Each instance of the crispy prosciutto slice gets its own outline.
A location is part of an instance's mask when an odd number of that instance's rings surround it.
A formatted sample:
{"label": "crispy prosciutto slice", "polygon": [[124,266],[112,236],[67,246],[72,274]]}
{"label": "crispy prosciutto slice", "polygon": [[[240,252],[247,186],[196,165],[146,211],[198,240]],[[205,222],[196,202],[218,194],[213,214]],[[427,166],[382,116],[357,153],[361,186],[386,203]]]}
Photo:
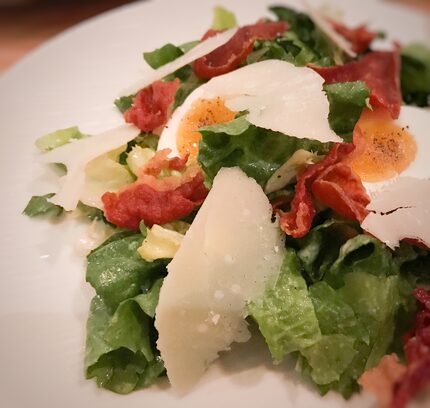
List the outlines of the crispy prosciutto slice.
{"label": "crispy prosciutto slice", "polygon": [[365,218],[368,212],[365,207],[369,204],[370,200],[360,179],[349,166],[343,163],[338,163],[327,168],[312,184],[312,192],[315,198],[328,207],[332,208],[339,214],[347,219],[361,221]]}
{"label": "crispy prosciutto slice", "polygon": [[320,162],[309,166],[298,178],[295,191],[295,195],[291,203],[290,212],[284,212],[278,208],[277,212],[280,216],[280,226],[285,233],[295,238],[303,237],[310,230],[316,211],[314,203],[314,197],[329,207],[339,214],[347,218],[355,220],[362,219],[366,212],[365,207],[369,201],[361,181],[346,164],[340,163],[345,156],[352,152],[355,147],[351,144],[342,143],[335,144],[327,156]]}
{"label": "crispy prosciutto slice", "polygon": [[[267,40],[274,39],[288,29],[288,23],[282,22],[259,22],[255,24],[242,27],[238,29],[235,35],[226,43],[205,56],[194,61],[194,71],[198,77],[207,79],[230,72],[237,68],[244,62],[246,58],[251,52],[253,47],[254,41],[259,40]],[[214,30],[210,30],[201,38],[204,40],[218,33]]]}
{"label": "crispy prosciutto slice", "polygon": [[400,57],[398,51],[387,52],[380,51],[369,53],[359,60],[348,63],[340,66],[324,67],[313,66],[311,67],[324,78],[326,84],[360,81],[364,81],[371,90],[371,94],[370,101],[372,105],[385,107],[390,113],[393,119],[398,119],[400,112],[400,108],[402,100],[400,86]]}
{"label": "crispy prosciutto slice", "polygon": [[131,123],[144,132],[151,132],[163,125],[167,122],[169,109],[174,101],[176,91],[179,86],[179,79],[174,79],[176,80],[168,82],[156,81],[138,92],[134,98],[133,104],[124,114],[125,122]]}
{"label": "crispy prosciutto slice", "polygon": [[[209,192],[204,185],[204,177],[198,165],[194,164],[185,168],[187,158],[177,158],[167,159],[170,149],[165,149],[158,152],[147,164],[142,167],[138,180],[134,183],[127,186],[118,193],[107,192],[103,195],[104,213],[107,220],[119,227],[135,230],[139,229],[139,223],[143,220],[148,227],[154,224],[164,224],[181,218],[188,215],[194,208],[202,203]],[[167,170],[181,171],[186,170],[180,175],[172,175],[162,178],[161,173]]]}
{"label": "crispy prosciutto slice", "polygon": [[359,54],[367,50],[372,42],[377,36],[377,32],[372,32],[368,30],[364,24],[354,28],[350,28],[338,22],[333,20],[329,20],[329,22],[335,31],[351,43],[353,51]]}

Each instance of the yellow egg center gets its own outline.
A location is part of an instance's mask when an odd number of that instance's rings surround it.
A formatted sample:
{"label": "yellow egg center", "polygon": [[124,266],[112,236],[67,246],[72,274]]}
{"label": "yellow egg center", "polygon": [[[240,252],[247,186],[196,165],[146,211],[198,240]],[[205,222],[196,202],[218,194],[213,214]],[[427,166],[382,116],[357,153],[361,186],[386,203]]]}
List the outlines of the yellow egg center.
{"label": "yellow egg center", "polygon": [[182,120],[179,126],[177,136],[177,147],[180,154],[182,156],[189,154],[191,158],[196,158],[198,154],[199,141],[201,140],[201,135],[198,131],[199,128],[216,124],[229,122],[235,118],[235,113],[228,109],[225,105],[223,100],[220,97],[208,100],[201,99],[194,102],[191,107]]}
{"label": "yellow egg center", "polygon": [[366,110],[362,115],[354,130],[353,141],[356,147],[355,151],[345,160],[360,177],[363,181],[370,182],[380,182],[391,178],[403,172],[414,161],[417,150],[417,145],[412,135],[408,132],[407,128],[398,126],[391,118],[387,112],[382,110],[378,110],[374,111]]}

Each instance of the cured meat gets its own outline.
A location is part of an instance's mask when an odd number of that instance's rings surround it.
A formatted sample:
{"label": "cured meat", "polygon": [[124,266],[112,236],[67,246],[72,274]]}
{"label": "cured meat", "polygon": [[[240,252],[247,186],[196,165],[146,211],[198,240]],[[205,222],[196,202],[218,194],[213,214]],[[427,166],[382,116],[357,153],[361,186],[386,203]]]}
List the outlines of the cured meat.
{"label": "cured meat", "polygon": [[[202,58],[197,59],[194,63],[194,71],[198,77],[207,79],[230,72],[239,67],[245,60],[247,56],[251,53],[253,46],[255,40],[267,40],[274,39],[288,29],[288,24],[281,21],[279,22],[259,22],[253,25],[248,25],[240,28],[232,38],[226,43]],[[215,35],[218,32],[214,30],[209,30],[203,37],[204,40]]]}
{"label": "cured meat", "polygon": [[[200,169],[196,164],[186,167],[187,158],[177,158],[167,159],[170,150],[166,149],[158,152],[146,165],[141,168],[138,180],[134,183],[127,186],[118,193],[107,192],[102,197],[105,217],[110,222],[122,228],[137,230],[140,222],[144,221],[146,226],[150,227],[154,224],[164,224],[185,217],[197,206],[203,203],[208,191],[204,184],[204,177]],[[183,170],[183,174],[161,177],[162,170],[172,170],[176,171]]]}
{"label": "cured meat", "polygon": [[402,100],[400,85],[400,56],[398,51],[387,52],[381,51],[369,53],[359,60],[338,66],[326,67],[310,66],[324,78],[326,84],[360,81],[364,81],[371,90],[370,104],[385,107],[390,113],[393,119],[398,119]]}
{"label": "cured meat", "polygon": [[168,82],[156,81],[149,86],[139,91],[135,97],[134,96],[133,104],[124,114],[125,122],[131,123],[144,132],[151,132],[163,125],[167,122],[169,109],[174,101],[175,94],[180,84],[178,78],[173,81]]}

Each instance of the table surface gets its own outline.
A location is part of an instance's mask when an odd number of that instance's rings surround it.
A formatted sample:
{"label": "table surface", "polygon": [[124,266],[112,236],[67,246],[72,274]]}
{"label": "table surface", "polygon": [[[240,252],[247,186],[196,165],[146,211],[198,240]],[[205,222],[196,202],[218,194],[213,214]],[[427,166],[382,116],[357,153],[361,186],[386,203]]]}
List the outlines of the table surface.
{"label": "table surface", "polygon": [[[39,0],[30,5],[5,8],[0,8],[0,73],[5,71],[23,56],[51,37],[71,26],[81,21],[113,8],[132,2],[137,0],[75,0],[71,2],[67,1],[52,0],[47,2]],[[399,3],[428,13],[430,19],[430,0],[385,0],[391,3]]]}

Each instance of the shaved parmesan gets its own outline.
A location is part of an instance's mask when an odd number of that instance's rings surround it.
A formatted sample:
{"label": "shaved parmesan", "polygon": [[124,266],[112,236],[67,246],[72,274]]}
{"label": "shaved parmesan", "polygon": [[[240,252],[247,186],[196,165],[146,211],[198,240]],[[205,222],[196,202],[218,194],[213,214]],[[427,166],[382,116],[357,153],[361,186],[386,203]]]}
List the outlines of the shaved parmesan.
{"label": "shaved parmesan", "polygon": [[376,237],[388,246],[393,249],[398,246],[400,241],[405,238],[417,239],[430,248],[430,179],[418,179],[410,177],[399,177],[391,184],[375,196],[367,207],[371,211],[361,224],[362,228]]}
{"label": "shaved parmesan", "polygon": [[42,160],[47,163],[63,163],[67,168],[67,174],[60,179],[60,189],[56,195],[52,197],[50,201],[62,207],[68,212],[75,209],[83,192],[86,176],[85,172],[87,164],[98,157],[119,147],[127,143],[137,137],[140,131],[136,127],[129,125],[124,125],[98,135],[83,139],[77,140],[57,148],[43,155]]}
{"label": "shaved parmesan", "polygon": [[336,32],[323,15],[317,10],[310,5],[308,1],[302,0],[302,3],[305,7],[306,12],[311,18],[315,24],[329,39],[349,56],[354,58],[358,55],[353,51],[351,43],[346,40],[346,39]]}
{"label": "shaved parmesan", "polygon": [[186,53],[173,61],[162,66],[155,70],[147,68],[147,72],[143,73],[143,78],[139,80],[124,90],[122,94],[134,94],[158,80],[160,80],[166,76],[187,65],[199,58],[203,57],[221,46],[230,40],[236,32],[237,28],[233,28],[220,33],[201,42]]}
{"label": "shaved parmesan", "polygon": [[171,156],[178,155],[176,142],[179,125],[186,115],[193,107],[193,103],[200,99],[209,99],[222,98],[229,109],[235,112],[247,111],[246,119],[255,126],[280,132],[293,137],[313,139],[323,142],[342,142],[343,140],[333,132],[328,123],[329,105],[327,97],[323,90],[324,79],[313,70],[307,67],[297,67],[288,62],[279,60],[267,60],[242,67],[229,73],[214,78],[192,92],[174,113],[161,134],[158,149],[168,148],[172,150]]}
{"label": "shaved parmesan", "polygon": [[277,277],[284,255],[284,239],[276,223],[271,222],[272,211],[269,201],[259,185],[237,168],[221,169],[214,180],[213,187],[187,233],[180,248],[168,267],[168,274],[163,283],[157,308],[155,324],[159,334],[157,345],[165,364],[170,382],[179,391],[187,391],[195,384],[211,362],[217,358],[220,351],[229,350],[231,342],[246,342],[250,337],[244,314],[245,305],[263,294],[267,283]]}

